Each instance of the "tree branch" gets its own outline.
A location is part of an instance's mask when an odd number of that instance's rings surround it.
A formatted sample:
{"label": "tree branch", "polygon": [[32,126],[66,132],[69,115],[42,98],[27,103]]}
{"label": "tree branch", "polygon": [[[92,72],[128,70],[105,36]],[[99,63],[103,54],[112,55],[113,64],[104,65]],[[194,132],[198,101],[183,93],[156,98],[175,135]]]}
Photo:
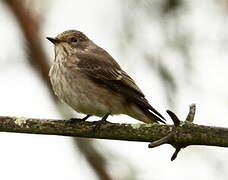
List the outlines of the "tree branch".
{"label": "tree branch", "polygon": [[129,124],[107,123],[101,126],[99,130],[94,131],[94,127],[96,126],[97,122],[80,122],[73,124],[68,123],[67,121],[59,120],[38,119],[30,118],[11,117],[5,116],[0,116],[0,131],[4,132],[27,133],[34,134],[59,135],[66,136],[93,138],[105,139],[120,140],[133,141],[150,142],[158,140],[166,136],[172,131],[174,132],[173,138],[169,140],[166,144],[170,144],[176,147],[180,146],[197,145],[204,145],[213,146],[228,147],[228,129],[226,128],[198,125],[190,123],[181,123],[180,126],[176,127],[173,125],[149,124]]}

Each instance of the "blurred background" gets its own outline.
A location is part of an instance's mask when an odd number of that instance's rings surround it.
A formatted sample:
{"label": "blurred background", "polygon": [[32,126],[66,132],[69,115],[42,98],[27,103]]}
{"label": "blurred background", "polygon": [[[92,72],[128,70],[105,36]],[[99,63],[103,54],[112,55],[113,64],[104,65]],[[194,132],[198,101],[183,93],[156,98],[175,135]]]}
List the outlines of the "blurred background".
{"label": "blurred background", "polygon": [[[195,123],[200,124],[227,127],[228,89],[227,79],[228,73],[228,0],[203,0],[199,1],[189,0],[124,0],[99,0],[95,1],[83,0],[52,0],[48,1],[38,0],[1,0],[0,5],[0,106],[1,116],[20,116],[40,118],[66,119],[72,117],[82,117],[65,105],[59,102],[52,93],[48,76],[49,67],[53,61],[54,55],[53,45],[44,38],[48,36],[54,36],[68,29],[76,29],[82,31],[97,44],[107,50],[130,75],[143,91],[150,102],[158,111],[165,115],[165,109],[170,109],[178,114],[180,118],[185,119],[190,103],[196,103],[197,109]],[[195,147],[191,146],[181,151],[176,160],[171,163],[170,158],[174,150],[170,145],[164,145],[151,150],[147,148],[148,143],[104,140],[94,140],[56,136],[4,133],[0,133],[1,146],[0,151],[0,178],[6,180],[18,179],[29,180],[51,179],[60,180],[64,179],[115,180],[146,180],[183,179],[190,180],[194,178],[211,180],[216,179],[227,180],[228,170],[227,149],[223,148],[200,146]],[[139,122],[127,116],[115,116],[108,119],[112,122],[135,123]],[[91,120],[99,120],[95,116]],[[172,123],[169,119],[168,123]]]}

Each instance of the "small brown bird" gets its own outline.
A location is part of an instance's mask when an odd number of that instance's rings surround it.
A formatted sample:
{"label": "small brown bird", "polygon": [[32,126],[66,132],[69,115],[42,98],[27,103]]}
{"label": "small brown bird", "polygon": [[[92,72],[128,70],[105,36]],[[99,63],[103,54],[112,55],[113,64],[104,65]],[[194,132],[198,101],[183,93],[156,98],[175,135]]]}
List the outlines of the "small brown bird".
{"label": "small brown bird", "polygon": [[91,115],[102,117],[102,121],[105,121],[109,115],[121,114],[125,114],[146,123],[159,122],[164,122],[164,117],[151,106],[145,98],[144,94],[142,92],[131,77],[124,71],[121,68],[115,60],[103,49],[98,46],[85,35],[81,32],[76,30],[69,30],[60,34],[55,38],[46,37],[55,45],[55,57],[54,62],[50,70],[49,74],[53,89],[58,98],[66,103],[76,111],[88,115],[82,120],[86,120]]}

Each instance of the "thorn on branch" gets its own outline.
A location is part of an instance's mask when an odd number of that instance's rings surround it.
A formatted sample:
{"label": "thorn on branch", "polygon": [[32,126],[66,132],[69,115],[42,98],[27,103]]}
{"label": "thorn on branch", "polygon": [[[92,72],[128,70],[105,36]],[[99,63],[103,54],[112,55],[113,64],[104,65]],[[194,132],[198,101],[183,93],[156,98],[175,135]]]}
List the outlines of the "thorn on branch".
{"label": "thorn on branch", "polygon": [[[148,145],[149,148],[153,148],[159,146],[163,144],[169,143],[173,140],[174,136],[176,133],[175,127],[179,127],[181,122],[175,113],[169,110],[167,110],[168,115],[169,115],[172,120],[174,124],[174,129],[170,132],[164,137],[156,141],[152,142]],[[185,122],[189,122],[192,123],[194,120],[196,110],[196,106],[195,104],[191,104],[190,107],[189,112],[186,118]],[[173,145],[174,149],[175,147],[175,152],[173,154],[171,158],[171,161],[175,160],[177,156],[181,149],[186,147],[186,145]]]}

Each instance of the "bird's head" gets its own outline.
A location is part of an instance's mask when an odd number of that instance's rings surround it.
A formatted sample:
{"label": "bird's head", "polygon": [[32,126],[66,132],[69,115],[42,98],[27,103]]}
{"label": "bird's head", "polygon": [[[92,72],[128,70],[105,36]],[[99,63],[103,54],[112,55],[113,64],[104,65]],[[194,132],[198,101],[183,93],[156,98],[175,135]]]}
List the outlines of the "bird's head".
{"label": "bird's head", "polygon": [[54,38],[50,37],[47,37],[48,40],[52,42],[55,46],[55,49],[61,49],[67,53],[72,53],[73,51],[82,50],[82,51],[85,50],[90,43],[91,42],[86,35],[85,36],[82,32],[75,30],[67,30],[69,31],[64,31],[64,32],[58,35]]}

